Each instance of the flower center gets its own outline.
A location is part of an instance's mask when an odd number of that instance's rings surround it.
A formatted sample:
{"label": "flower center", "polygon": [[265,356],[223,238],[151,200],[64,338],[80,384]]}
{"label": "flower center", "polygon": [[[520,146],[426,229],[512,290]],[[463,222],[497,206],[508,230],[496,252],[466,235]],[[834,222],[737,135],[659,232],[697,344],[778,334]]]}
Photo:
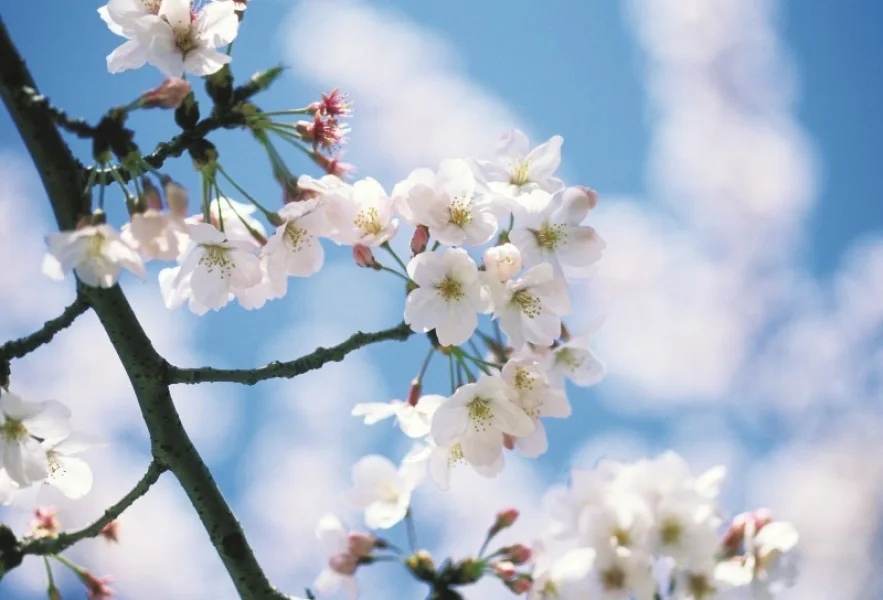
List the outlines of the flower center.
{"label": "flower center", "polygon": [[707,577],[701,574],[690,574],[687,579],[687,586],[693,596],[697,600],[701,600],[707,596],[709,596],[715,592],[715,588],[710,584]]}
{"label": "flower center", "polygon": [[523,367],[516,367],[515,378],[515,387],[521,390],[531,391],[533,388],[535,377],[531,374],[529,370]]}
{"label": "flower center", "polygon": [[148,12],[154,15],[158,14],[161,3],[161,0],[141,0],[142,5],[145,7]]}
{"label": "flower center", "polygon": [[618,566],[612,566],[612,567],[601,572],[600,577],[601,583],[605,590],[620,590],[625,589],[626,575],[622,568]]}
{"label": "flower center", "polygon": [[354,221],[355,226],[367,234],[373,235],[377,235],[383,230],[383,226],[380,220],[379,210],[375,207],[369,207],[360,211],[357,215]]}
{"label": "flower center", "polygon": [[621,527],[616,527],[612,532],[612,537],[616,542],[617,546],[628,547],[632,544],[631,534],[629,530],[625,528]]}
{"label": "flower center", "polygon": [[471,207],[470,203],[464,199],[460,198],[454,198],[449,207],[450,222],[459,227],[464,227],[472,222]]}
{"label": "flower center", "polygon": [[510,184],[518,186],[523,186],[530,182],[528,173],[529,165],[529,160],[524,160],[518,164],[513,163],[510,168]]}
{"label": "flower center", "polygon": [[64,471],[64,470],[58,458],[58,453],[53,450],[47,450],[47,456],[49,468],[49,478],[51,478],[59,471]]}
{"label": "flower center", "polygon": [[539,298],[531,294],[525,290],[520,290],[513,295],[512,299],[512,303],[517,304],[524,315],[532,319],[541,314],[542,310],[542,305]]}
{"label": "flower center", "polygon": [[449,449],[447,462],[449,467],[455,464],[461,463],[465,462],[463,455],[462,447],[460,443],[456,443]]}
{"label": "flower center", "polygon": [[400,495],[398,487],[393,482],[384,482],[380,487],[380,494],[387,503],[397,503],[399,499]]}
{"label": "flower center", "polygon": [[664,519],[660,528],[660,539],[664,545],[670,545],[677,544],[680,540],[683,532],[683,528],[679,520],[670,517],[665,519]]}
{"label": "flower center", "polygon": [[490,400],[479,397],[475,397],[468,405],[468,415],[471,423],[476,431],[483,431],[487,430],[493,418],[493,414]]}
{"label": "flower center", "polygon": [[554,355],[554,361],[556,365],[562,366],[571,371],[577,370],[584,363],[584,357],[580,356],[573,349],[564,347],[558,350]]}
{"label": "flower center", "polygon": [[543,223],[539,229],[531,229],[529,230],[534,236],[537,246],[543,249],[551,251],[555,251],[560,243],[566,239],[567,235],[564,229],[565,225],[562,223],[557,224]]}
{"label": "flower center", "polygon": [[232,276],[233,268],[233,264],[228,258],[226,248],[216,245],[203,245],[205,251],[199,261],[199,265],[204,266],[208,273],[213,273],[216,269],[220,278],[227,278]]}
{"label": "flower center", "polygon": [[448,273],[441,282],[435,285],[435,289],[438,290],[439,295],[446,301],[457,301],[463,298],[465,294],[462,289],[462,284]]}
{"label": "flower center", "polygon": [[188,24],[186,27],[174,29],[175,42],[178,49],[184,54],[193,49],[197,46],[197,35],[196,28],[191,25],[193,24]]}
{"label": "flower center", "polygon": [[293,251],[299,251],[309,235],[305,229],[299,227],[293,222],[289,222],[286,226],[284,234],[285,238],[284,238],[292,250]]}
{"label": "flower center", "polygon": [[542,588],[539,593],[541,598],[546,599],[556,598],[554,599],[560,598],[560,596],[557,587],[551,580],[547,580]]}
{"label": "flower center", "polygon": [[97,234],[90,236],[86,247],[86,253],[89,258],[94,259],[100,258],[102,254],[102,250],[105,240],[105,235],[98,233]]}
{"label": "flower center", "polygon": [[13,419],[7,417],[6,419],[0,427],[0,437],[10,443],[17,443],[27,437],[28,433],[27,429],[21,421]]}

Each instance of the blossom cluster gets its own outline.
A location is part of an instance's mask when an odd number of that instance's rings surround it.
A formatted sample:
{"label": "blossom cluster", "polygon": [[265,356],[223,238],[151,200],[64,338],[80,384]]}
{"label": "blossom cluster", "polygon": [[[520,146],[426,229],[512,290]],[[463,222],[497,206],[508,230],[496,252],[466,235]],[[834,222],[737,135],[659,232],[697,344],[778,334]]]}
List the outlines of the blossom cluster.
{"label": "blossom cluster", "polygon": [[91,470],[86,462],[75,455],[97,444],[97,440],[87,434],[73,431],[70,424],[70,410],[58,401],[31,402],[10,391],[0,390],[0,504],[15,504],[22,507],[33,507],[43,483],[54,486],[69,498],[76,499],[83,497],[91,490],[93,478]]}

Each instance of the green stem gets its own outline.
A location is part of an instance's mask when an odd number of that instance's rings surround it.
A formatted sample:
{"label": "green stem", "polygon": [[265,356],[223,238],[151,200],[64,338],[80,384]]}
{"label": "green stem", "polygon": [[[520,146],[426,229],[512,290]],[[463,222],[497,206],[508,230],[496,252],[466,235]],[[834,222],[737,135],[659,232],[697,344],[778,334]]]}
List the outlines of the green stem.
{"label": "green stem", "polygon": [[241,194],[250,202],[260,210],[266,217],[270,218],[275,216],[275,213],[267,209],[257,201],[232,179],[232,178],[224,169],[220,164],[217,164],[217,169],[226,180]]}
{"label": "green stem", "polygon": [[449,364],[450,379],[451,395],[456,391],[455,376],[455,372],[454,361],[453,357],[449,352],[448,356]]}
{"label": "green stem", "polygon": [[424,360],[416,378],[418,382],[421,382],[427,370],[431,360],[436,350],[434,346],[430,345],[429,350]]}
{"label": "green stem", "polygon": [[406,274],[407,272],[407,267],[397,254],[392,248],[388,241],[381,244],[381,248],[385,250],[390,254]]}
{"label": "green stem", "polygon": [[411,509],[409,508],[406,513],[405,518],[409,547],[411,552],[416,552],[418,544],[417,543],[416,527],[415,526]]}
{"label": "green stem", "polygon": [[380,265],[380,270],[388,272],[393,274],[401,278],[405,281],[409,283],[412,281],[406,276],[391,268],[387,267],[383,265]]}
{"label": "green stem", "polygon": [[312,110],[305,107],[300,109],[290,109],[275,111],[265,112],[261,112],[255,117],[265,117],[280,116],[299,115],[312,114]]}
{"label": "green stem", "polygon": [[48,558],[44,555],[43,560],[46,572],[48,582],[48,586],[47,586],[50,590],[56,587],[55,585],[54,576]]}

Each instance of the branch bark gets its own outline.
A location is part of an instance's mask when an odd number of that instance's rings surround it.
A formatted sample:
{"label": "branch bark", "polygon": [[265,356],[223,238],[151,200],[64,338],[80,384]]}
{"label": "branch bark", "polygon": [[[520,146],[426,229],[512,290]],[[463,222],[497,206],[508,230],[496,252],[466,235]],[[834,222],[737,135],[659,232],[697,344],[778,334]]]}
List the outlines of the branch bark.
{"label": "branch bark", "polygon": [[181,368],[170,366],[169,383],[196,384],[206,382],[233,382],[249,385],[272,378],[292,378],[307,372],[318,369],[329,362],[340,362],[351,352],[370,344],[387,340],[406,340],[414,333],[405,322],[395,327],[371,333],[357,332],[345,341],[330,348],[319,347],[314,351],[295,360],[284,362],[276,361],[262,367],[251,369],[218,369],[210,367],[194,368]]}
{"label": "branch bark", "polygon": [[139,498],[145,494],[148,490],[159,478],[161,474],[167,470],[165,466],[154,459],[150,464],[145,474],[133,488],[119,502],[108,508],[100,518],[90,525],[78,531],[70,533],[61,533],[57,537],[37,539],[23,544],[21,550],[21,554],[45,555],[58,554],[84,539],[96,537],[104,527],[118,517]]}
{"label": "branch bark", "polygon": [[41,329],[29,335],[19,339],[10,341],[0,346],[0,361],[23,357],[43,345],[50,342],[57,333],[71,325],[77,317],[86,312],[89,306],[82,296],[78,295],[74,302],[64,309],[60,316],[45,323]]}
{"label": "branch bark", "polygon": [[[182,486],[230,575],[240,596],[249,600],[280,600],[287,597],[272,586],[257,561],[235,516],[225,501],[212,476],[190,439],[173,404],[168,385],[168,364],[155,350],[120,288],[116,286],[109,289],[83,288],[83,295],[95,311],[118,355],[131,383],[150,436],[153,456],[172,471]],[[47,117],[44,106],[33,103],[27,89],[38,90],[0,17],[0,94],[38,169],[58,224],[63,231],[73,229],[80,214],[89,209],[88,197],[83,196],[84,173],[62,139],[52,119]]]}

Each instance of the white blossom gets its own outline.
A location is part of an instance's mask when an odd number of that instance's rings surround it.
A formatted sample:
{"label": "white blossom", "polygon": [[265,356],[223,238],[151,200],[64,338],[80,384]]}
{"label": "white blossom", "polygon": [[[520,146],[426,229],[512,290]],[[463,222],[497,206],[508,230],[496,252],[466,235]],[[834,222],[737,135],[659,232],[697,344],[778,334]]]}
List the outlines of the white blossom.
{"label": "white blossom", "polygon": [[121,228],[120,238],[132,248],[138,250],[144,260],[174,260],[178,258],[182,248],[186,245],[188,238],[185,222],[169,214],[152,209],[132,215],[131,220]]}
{"label": "white blossom", "polygon": [[459,443],[463,458],[473,466],[490,466],[496,462],[502,453],[503,437],[506,433],[517,438],[530,435],[534,430],[534,422],[521,408],[512,401],[512,392],[500,376],[482,375],[476,382],[464,385],[457,389],[451,397],[436,410],[432,420],[431,435],[438,444],[444,447],[451,447],[452,443]]}
{"label": "white blossom", "polygon": [[287,292],[287,276],[307,277],[318,272],[324,263],[324,251],[319,240],[319,236],[326,234],[328,227],[325,217],[321,211],[322,199],[312,199],[304,201],[286,204],[277,214],[283,220],[262,250],[262,254],[266,259],[266,269],[269,280],[277,297],[281,297]]}
{"label": "white blossom", "polygon": [[420,397],[416,405],[412,406],[408,403],[397,399],[384,403],[362,403],[354,406],[351,413],[354,416],[363,416],[365,425],[372,425],[388,418],[395,417],[398,425],[404,434],[411,438],[422,438],[429,434],[432,416],[440,405],[445,401],[445,397],[438,395],[425,395]]}
{"label": "white blossom", "polygon": [[520,278],[503,282],[498,282],[489,277],[485,279],[492,298],[494,318],[499,319],[501,329],[509,338],[511,345],[518,351],[528,342],[540,346],[550,346],[561,335],[561,316],[569,314],[571,307],[565,281],[555,276],[553,267],[546,262],[528,269]]}
{"label": "white blossom", "polygon": [[558,276],[585,277],[591,274],[593,265],[600,259],[605,246],[604,242],[593,228],[581,224],[594,202],[594,192],[580,187],[569,187],[552,195],[542,190],[536,190],[521,198],[520,207],[516,212],[515,226],[509,235],[510,241],[520,249],[525,267],[530,267],[543,263],[550,263]]}
{"label": "white blossom", "polygon": [[555,136],[531,150],[528,138],[521,130],[515,129],[501,137],[495,161],[473,160],[471,164],[477,180],[485,188],[504,206],[512,207],[516,206],[516,200],[523,195],[537,189],[552,193],[564,188],[564,183],[553,175],[560,164],[563,140],[562,136]]}
{"label": "white blossom", "polygon": [[735,587],[749,586],[753,598],[757,600],[770,600],[778,593],[794,585],[798,571],[799,555],[797,549],[799,537],[797,531],[789,522],[775,521],[760,525],[759,529],[752,521],[745,526],[745,554],[720,563],[715,570],[715,578]]}
{"label": "white blossom", "polygon": [[574,548],[561,552],[551,553],[543,542],[536,542],[532,549],[534,565],[532,573],[532,586],[527,600],[582,600],[586,597],[587,579],[593,568],[595,561],[596,552],[590,548]]}
{"label": "white blossom", "polygon": [[509,280],[521,270],[523,265],[521,254],[517,247],[509,242],[501,245],[488,248],[485,252],[483,258],[485,267],[487,272],[498,281],[503,282]]}
{"label": "white blossom", "polygon": [[[131,42],[146,47],[147,61],[169,77],[181,77],[185,72],[198,76],[205,76],[215,73],[231,60],[228,55],[216,49],[233,41],[238,33],[239,22],[233,2],[210,1],[196,9],[190,0],[162,0],[155,18],[151,15],[136,22],[128,30],[123,23],[125,37],[131,36]],[[126,58],[134,55],[140,58],[142,49],[134,48],[111,65],[109,60],[109,69],[114,72],[132,68],[136,61]]]}
{"label": "white blossom", "polygon": [[443,244],[451,246],[472,245],[481,245],[488,242],[497,231],[497,219],[491,212],[491,204],[475,199],[475,182],[473,174],[467,162],[460,159],[451,159],[442,161],[437,174],[427,169],[419,169],[412,172],[407,181],[394,190],[400,213],[412,225],[426,225],[430,235]]}
{"label": "white blossom", "polygon": [[161,273],[160,281],[167,306],[175,307],[192,296],[196,304],[191,304],[191,309],[199,315],[201,307],[216,311],[224,306],[235,296],[260,283],[263,278],[255,243],[228,240],[224,234],[208,224],[194,224],[187,227],[191,238],[191,248],[182,255],[180,267],[171,282],[167,281],[170,275]]}
{"label": "white blossom", "polygon": [[527,359],[511,359],[503,366],[501,377],[509,385],[513,392],[513,401],[533,420],[535,427],[533,432],[526,437],[516,438],[514,443],[523,456],[536,457],[547,451],[548,445],[545,428],[539,417],[565,418],[571,415],[571,408],[563,389],[554,388],[549,384],[546,374],[538,362]]}
{"label": "white blossom", "polygon": [[609,550],[598,550],[592,575],[592,590],[587,597],[603,600],[654,600],[657,584],[650,559],[647,555],[633,552],[622,546]]}
{"label": "white blossom", "polygon": [[125,70],[141,68],[147,61],[148,57],[149,45],[142,42],[139,38],[140,31],[148,28],[153,24],[159,22],[158,12],[162,0],[110,0],[107,5],[99,8],[98,13],[112,33],[124,37],[128,40],[107,56],[107,67],[110,73],[117,73]]}
{"label": "white blossom", "polygon": [[50,234],[46,236],[48,251],[44,258],[42,268],[44,274],[53,279],[60,280],[68,273],[73,270],[84,284],[93,287],[109,288],[115,285],[123,267],[141,278],[145,276],[144,264],[138,252],[123,241],[114,229],[106,224],[86,226],[76,230]]}
{"label": "white blossom", "polygon": [[355,507],[365,511],[365,524],[372,529],[387,529],[392,527],[403,519],[408,511],[413,490],[418,486],[425,476],[425,464],[407,460],[398,468],[386,458],[378,455],[369,455],[360,459],[353,467],[353,476],[354,488],[349,495],[349,501]]}
{"label": "white blossom", "polygon": [[348,533],[339,518],[330,513],[325,515],[319,520],[316,530],[316,536],[329,559],[327,567],[321,571],[314,583],[317,592],[322,595],[330,595],[343,586],[350,598],[355,599],[358,595],[358,587],[353,576],[357,566],[357,559],[349,553],[348,544]]}
{"label": "white blossom", "polygon": [[393,199],[388,196],[382,186],[373,178],[366,178],[356,182],[351,186],[341,186],[331,187],[323,196],[326,202],[326,214],[332,230],[329,237],[339,244],[350,245],[360,244],[367,246],[377,246],[392,239],[397,231],[398,221],[394,218]]}
{"label": "white blossom", "polygon": [[[414,453],[412,460],[427,460],[430,475],[439,488],[446,491],[450,488],[450,479],[452,471],[456,467],[470,464],[465,460],[460,438],[454,438],[445,445],[439,446],[430,436],[427,440],[427,446],[423,448],[422,452]],[[481,465],[471,464],[473,470],[482,476],[490,478],[495,476],[501,472],[504,466],[504,460],[501,452],[497,459],[489,465]]]}
{"label": "white blossom", "polygon": [[6,472],[11,480],[22,488],[46,478],[50,472],[50,463],[46,450],[39,440],[64,438],[70,431],[69,417],[71,412],[61,403],[54,401],[48,401],[37,403],[26,401],[13,392],[0,392],[0,465]]}
{"label": "white blossom", "polygon": [[543,360],[551,383],[556,386],[563,387],[565,378],[570,379],[577,386],[588,387],[598,383],[606,376],[606,370],[604,366],[592,352],[589,346],[590,339],[588,334],[573,335],[569,340],[544,353]]}
{"label": "white blossom", "polygon": [[408,275],[419,287],[411,291],[406,300],[404,319],[414,330],[423,332],[435,329],[439,342],[445,346],[462,344],[470,338],[478,325],[478,313],[488,311],[487,300],[484,296],[477,266],[464,249],[447,249],[441,252],[425,252],[414,257],[407,266]]}

